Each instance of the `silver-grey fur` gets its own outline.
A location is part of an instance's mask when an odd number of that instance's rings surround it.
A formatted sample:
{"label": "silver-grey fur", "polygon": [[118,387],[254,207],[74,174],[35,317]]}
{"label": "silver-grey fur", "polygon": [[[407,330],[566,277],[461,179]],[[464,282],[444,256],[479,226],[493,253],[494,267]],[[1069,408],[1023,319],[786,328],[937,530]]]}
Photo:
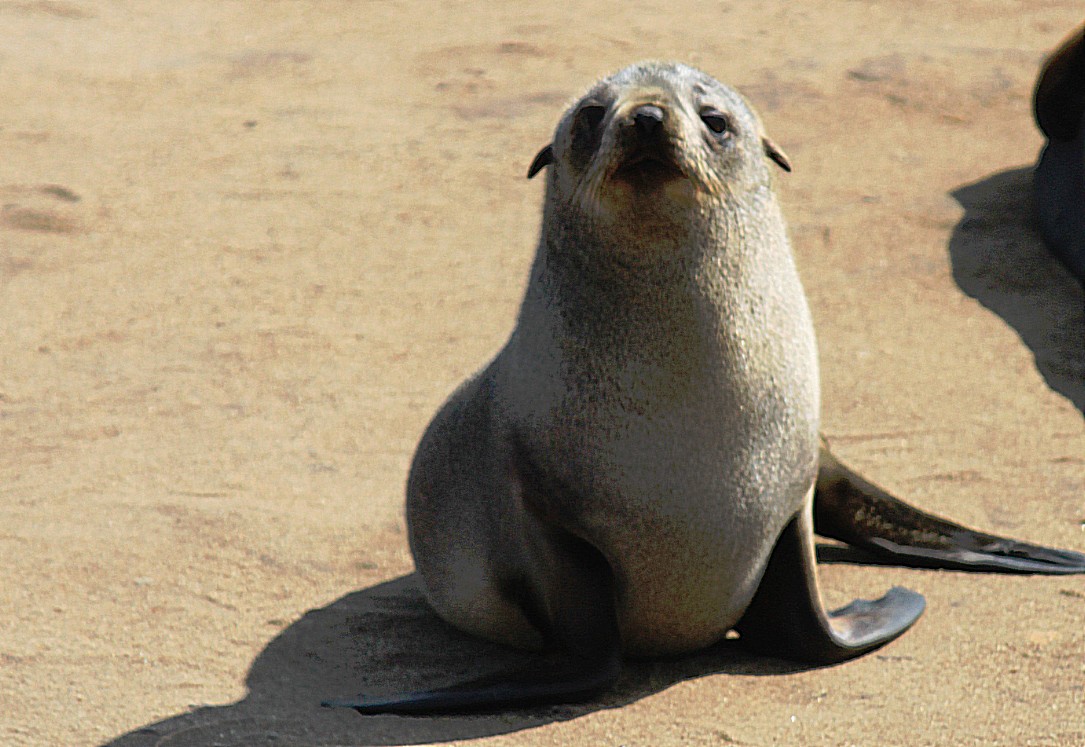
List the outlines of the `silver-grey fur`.
{"label": "silver-grey fur", "polygon": [[821,665],[843,661],[883,645],[908,629],[925,609],[921,595],[895,586],[881,598],[826,612],[818,592],[813,530],[903,565],[1021,573],[1085,573],[1085,556],[976,532],[906,505],[841,464],[818,442],[818,375],[813,330],[766,161],[791,168],[740,95],[697,70],[679,64],[641,63],[601,81],[572,107],[529,169],[529,178],[549,165],[543,227],[516,328],[493,361],[451,395],[422,438],[408,481],[407,513],[411,546],[426,595],[440,616],[466,631],[510,645],[554,650],[524,667],[434,689],[325,702],[365,713],[421,714],[583,700],[615,685],[623,655],[673,654],[708,646],[735,628],[744,646]]}
{"label": "silver-grey fur", "polygon": [[[443,618],[477,635],[517,646],[538,647],[543,636],[506,589],[521,581],[532,591],[563,583],[546,562],[550,522],[599,550],[613,572],[623,650],[640,656],[696,650],[721,638],[744,614],[782,528],[809,501],[817,469],[819,394],[814,332],[772,185],[761,123],[739,94],[692,67],[648,62],[628,68],[596,85],[561,120],[553,140],[542,233],[516,328],[497,358],[450,397],[421,442],[408,482],[407,505],[411,547],[428,599]],[[683,175],[646,194],[614,177],[628,150],[622,139],[636,107],[653,104],[667,113],[664,123],[672,157]],[[578,160],[574,133],[577,113],[586,101],[607,110],[595,156]],[[526,499],[516,465],[524,457],[563,490],[537,491]],[[705,106],[727,113],[731,133],[723,142],[706,136],[699,110]]]}

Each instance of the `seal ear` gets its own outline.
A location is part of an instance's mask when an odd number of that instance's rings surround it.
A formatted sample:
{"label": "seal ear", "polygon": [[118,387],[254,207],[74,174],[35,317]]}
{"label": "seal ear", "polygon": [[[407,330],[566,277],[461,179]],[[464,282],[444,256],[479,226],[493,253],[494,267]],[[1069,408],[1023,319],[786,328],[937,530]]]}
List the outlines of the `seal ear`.
{"label": "seal ear", "polygon": [[770,159],[786,172],[792,172],[791,162],[785,152],[768,137],[762,136],[762,142],[765,154]]}
{"label": "seal ear", "polygon": [[545,167],[553,163],[554,159],[552,144],[548,144],[536,155],[529,168],[527,175],[528,180],[532,178]]}

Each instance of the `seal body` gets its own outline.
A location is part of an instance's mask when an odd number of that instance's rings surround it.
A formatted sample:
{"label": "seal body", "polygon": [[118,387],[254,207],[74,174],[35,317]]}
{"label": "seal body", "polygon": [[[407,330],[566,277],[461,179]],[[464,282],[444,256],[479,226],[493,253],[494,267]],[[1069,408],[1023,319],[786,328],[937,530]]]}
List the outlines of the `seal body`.
{"label": "seal body", "polygon": [[[701,648],[721,638],[740,618],[757,587],[772,548],[786,523],[807,501],[817,470],[818,378],[813,328],[771,183],[758,121],[739,95],[689,67],[644,65],[605,81],[585,99],[606,109],[593,161],[577,162],[583,125],[575,109],[558,128],[539,245],[516,328],[493,362],[452,397],[422,440],[409,480],[407,506],[411,545],[427,596],[443,618],[478,635],[516,645],[540,645],[543,637],[503,590],[514,579],[534,579],[539,565],[531,535],[555,525],[598,551],[611,569],[622,644],[630,654],[669,654]],[[615,176],[637,148],[652,148],[672,159],[675,174],[633,173]],[[727,109],[728,140],[709,139],[699,111]],[[636,112],[647,105],[665,113],[647,144],[636,135]]]}
{"label": "seal body", "polygon": [[1034,92],[1034,112],[1037,123],[1047,139],[1034,173],[1034,192],[1037,220],[1045,242],[1081,283],[1085,284],[1085,26],[1081,26],[1045,62]]}
{"label": "seal body", "polygon": [[879,598],[827,612],[819,597],[813,541],[814,515],[825,533],[902,563],[1017,572],[1085,572],[1085,556],[982,535],[917,511],[856,476],[819,447],[817,362],[813,329],[772,185],[769,161],[790,170],[788,159],[765,135],[757,117],[738,93],[687,65],[650,62],[631,66],[599,82],[571,107],[529,169],[529,178],[549,166],[542,230],[517,323],[502,351],[446,401],[421,439],[407,482],[409,541],[424,591],[436,612],[455,626],[493,641],[555,653],[523,668],[431,690],[328,702],[367,713],[433,713],[582,700],[614,684],[624,655],[674,654],[706,647],[735,629],[742,644],[785,657],[828,665],[882,646],[911,626],[925,608],[921,595],[895,587]]}

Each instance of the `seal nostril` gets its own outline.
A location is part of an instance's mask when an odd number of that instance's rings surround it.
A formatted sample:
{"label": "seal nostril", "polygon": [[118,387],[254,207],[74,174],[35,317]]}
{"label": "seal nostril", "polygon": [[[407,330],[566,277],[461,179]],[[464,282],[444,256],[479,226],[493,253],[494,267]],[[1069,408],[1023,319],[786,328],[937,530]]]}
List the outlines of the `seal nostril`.
{"label": "seal nostril", "polygon": [[653,134],[659,129],[664,119],[664,112],[660,107],[648,104],[638,107],[633,114],[633,122],[639,134],[646,135]]}

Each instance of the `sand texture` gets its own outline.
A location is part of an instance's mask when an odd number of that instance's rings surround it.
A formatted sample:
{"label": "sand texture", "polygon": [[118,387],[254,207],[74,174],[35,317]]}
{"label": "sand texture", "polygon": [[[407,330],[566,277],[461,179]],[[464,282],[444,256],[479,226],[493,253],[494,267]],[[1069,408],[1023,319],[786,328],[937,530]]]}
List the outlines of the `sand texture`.
{"label": "sand texture", "polygon": [[426,607],[416,589],[401,516],[405,475],[419,434],[447,393],[498,349],[510,331],[536,241],[543,182],[523,177],[565,106],[597,77],[644,57],[687,60],[746,92],[795,167],[778,182],[821,343],[824,427],[842,459],[921,507],[990,531],[1085,550],[1085,293],[1040,245],[1031,216],[1030,173],[1043,139],[1031,120],[1030,91],[1044,56],[1082,19],[1080,1],[839,2],[493,3],[0,0],[0,745],[133,747],[394,745],[469,740],[478,745],[1085,745],[1085,580],[935,572],[833,562],[820,567],[830,606],[901,583],[926,595],[929,610],[913,630],[880,651],[844,665],[813,670],[730,650],[630,667],[616,693],[591,704],[468,718],[409,719],[320,710],[321,697],[365,691],[379,694],[493,670],[516,656],[449,630]]}

